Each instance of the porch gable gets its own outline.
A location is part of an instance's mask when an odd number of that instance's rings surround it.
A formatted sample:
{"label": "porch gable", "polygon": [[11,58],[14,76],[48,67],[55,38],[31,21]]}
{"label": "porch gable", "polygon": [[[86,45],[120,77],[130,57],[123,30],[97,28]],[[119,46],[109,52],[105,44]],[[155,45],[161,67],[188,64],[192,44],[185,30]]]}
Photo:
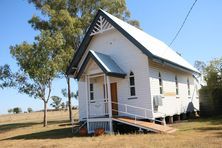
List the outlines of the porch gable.
{"label": "porch gable", "polygon": [[116,77],[123,78],[127,75],[126,74],[116,63],[110,56],[97,52],[90,50],[81,67],[80,68],[79,72],[77,74],[77,79],[79,80],[85,69],[87,65],[91,58],[96,63],[107,76],[111,76]]}

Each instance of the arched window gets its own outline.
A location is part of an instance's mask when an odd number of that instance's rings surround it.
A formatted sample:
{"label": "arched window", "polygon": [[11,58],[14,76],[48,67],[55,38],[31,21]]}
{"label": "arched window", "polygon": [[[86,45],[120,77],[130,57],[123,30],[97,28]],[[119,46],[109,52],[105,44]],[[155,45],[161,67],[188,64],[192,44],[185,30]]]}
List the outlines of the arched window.
{"label": "arched window", "polygon": [[179,93],[178,80],[177,75],[175,75],[175,79],[176,91],[176,95],[179,95]]}
{"label": "arched window", "polygon": [[187,84],[188,92],[188,96],[190,96],[190,82],[188,77],[187,80]]}
{"label": "arched window", "polygon": [[159,88],[160,94],[163,94],[163,84],[161,74],[159,71]]}
{"label": "arched window", "polygon": [[134,74],[131,70],[129,77],[129,82],[130,86],[129,84],[130,88],[130,96],[135,96],[136,95],[135,88],[135,81]]}

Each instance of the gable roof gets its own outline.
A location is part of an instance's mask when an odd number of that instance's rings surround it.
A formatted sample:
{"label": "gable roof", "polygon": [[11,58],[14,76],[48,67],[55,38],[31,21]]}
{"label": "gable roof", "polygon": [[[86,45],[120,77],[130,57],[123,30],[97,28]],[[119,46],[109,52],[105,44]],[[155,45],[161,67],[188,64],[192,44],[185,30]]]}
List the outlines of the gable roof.
{"label": "gable roof", "polygon": [[88,54],[83,63],[83,64],[80,69],[79,72],[76,77],[78,78],[76,79],[79,79],[83,72],[86,66],[90,59],[91,57],[96,63],[102,70],[106,75],[117,77],[124,78],[126,76],[126,72],[125,74],[122,69],[114,62],[110,56],[97,52],[96,52],[92,50],[90,50]]}
{"label": "gable roof", "polygon": [[179,55],[164,43],[161,41],[151,36],[139,29],[127,23],[108,13],[100,9],[96,15],[83,40],[72,61],[67,70],[67,74],[71,74],[76,70],[72,68],[77,66],[78,64],[85,51],[93,36],[90,36],[90,32],[91,33],[96,22],[99,17],[99,16],[103,16],[107,21],[121,33],[130,41],[136,46],[145,54],[150,58],[158,61],[159,62],[174,66],[175,68],[182,69],[192,72],[196,73],[200,72],[195,68]]}

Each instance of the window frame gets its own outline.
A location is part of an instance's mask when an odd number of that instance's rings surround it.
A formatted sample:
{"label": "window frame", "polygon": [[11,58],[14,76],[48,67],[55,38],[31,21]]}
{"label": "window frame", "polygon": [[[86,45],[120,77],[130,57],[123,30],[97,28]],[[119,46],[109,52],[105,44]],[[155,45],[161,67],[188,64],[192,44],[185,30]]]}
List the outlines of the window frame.
{"label": "window frame", "polygon": [[188,76],[187,81],[187,90],[188,96],[189,98],[191,94],[190,89],[190,81]]}
{"label": "window frame", "polygon": [[179,76],[175,75],[175,80],[176,92],[176,96],[180,95],[179,94],[179,90],[178,77]]}
{"label": "window frame", "polygon": [[161,95],[165,94],[163,92],[163,81],[161,73],[162,72],[158,72],[158,77],[159,87],[159,91],[160,95]]}
{"label": "window frame", "polygon": [[[129,77],[129,89],[130,97],[136,97],[136,93],[135,82],[135,74],[131,71],[130,70]],[[133,84],[131,84],[131,78],[133,80]],[[132,88],[134,91],[134,95],[131,90]]]}
{"label": "window frame", "polygon": [[[90,83],[89,88],[89,98],[91,103],[94,103],[95,102],[94,89],[94,84],[92,83]],[[93,97],[91,99],[91,94]]]}

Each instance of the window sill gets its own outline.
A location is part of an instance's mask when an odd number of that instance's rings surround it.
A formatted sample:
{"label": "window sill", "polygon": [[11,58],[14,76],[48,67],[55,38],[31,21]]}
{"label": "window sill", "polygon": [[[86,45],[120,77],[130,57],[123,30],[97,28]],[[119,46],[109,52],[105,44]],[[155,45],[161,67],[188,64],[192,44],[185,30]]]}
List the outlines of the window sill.
{"label": "window sill", "polygon": [[136,96],[131,96],[133,97],[129,97],[128,100],[135,99],[139,98]]}
{"label": "window sill", "polygon": [[191,99],[191,96],[188,96],[188,99]]}

